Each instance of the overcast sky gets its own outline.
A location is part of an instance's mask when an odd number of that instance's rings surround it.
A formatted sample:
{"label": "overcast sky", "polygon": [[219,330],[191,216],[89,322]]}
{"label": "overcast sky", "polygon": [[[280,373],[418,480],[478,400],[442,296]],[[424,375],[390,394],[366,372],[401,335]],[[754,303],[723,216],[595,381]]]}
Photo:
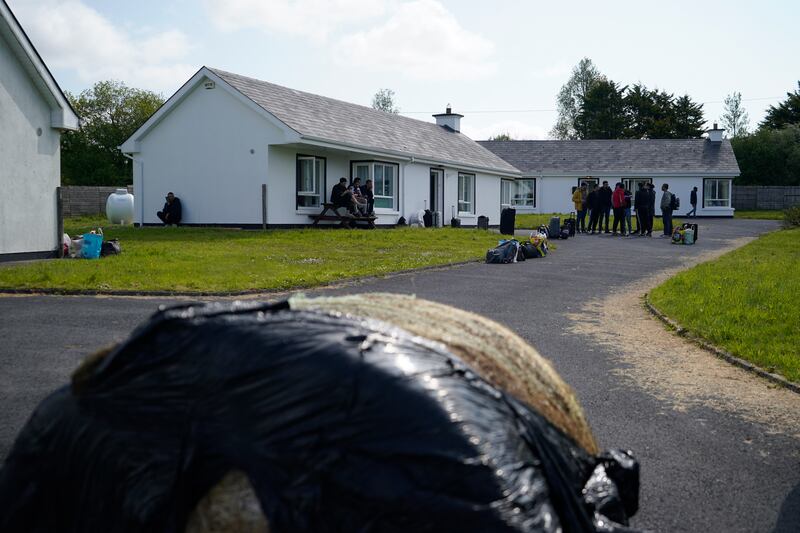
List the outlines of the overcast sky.
{"label": "overcast sky", "polygon": [[624,85],[639,82],[703,102],[708,122],[718,120],[726,94],[740,90],[753,127],[763,118],[765,108],[783,99],[786,92],[795,90],[800,76],[800,2],[795,1],[582,1],[578,2],[405,0],[50,0],[7,0],[63,89],[77,93],[98,81],[113,78],[169,96],[201,66],[207,65],[302,90],[367,105],[378,88],[392,88],[403,114],[425,120],[451,103],[454,111],[463,113],[462,131],[478,140],[506,130],[515,138],[545,138],[555,121],[555,97],[573,67],[582,57],[589,57],[606,76]]}

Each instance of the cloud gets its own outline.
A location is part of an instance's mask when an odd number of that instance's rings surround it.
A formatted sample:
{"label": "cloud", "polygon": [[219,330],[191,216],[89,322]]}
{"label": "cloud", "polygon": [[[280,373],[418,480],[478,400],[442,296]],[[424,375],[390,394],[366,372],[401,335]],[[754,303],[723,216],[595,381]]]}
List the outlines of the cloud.
{"label": "cloud", "polygon": [[107,79],[116,79],[138,88],[160,91],[172,91],[189,77],[197,68],[180,62],[190,51],[189,41],[185,34],[175,29],[158,33],[149,32],[140,38],[113,23],[96,11],[78,0],[45,0],[38,2],[22,2],[13,9],[36,47],[50,67],[54,69],[73,71],[80,80],[88,84]]}
{"label": "cloud", "polygon": [[416,79],[459,80],[477,79],[489,77],[496,71],[496,66],[492,59],[495,47],[491,41],[462,27],[454,16],[439,2],[432,0],[418,0],[399,4],[384,23],[339,39],[334,49],[336,60],[344,65],[401,73]]}
{"label": "cloud", "polygon": [[512,120],[501,121],[484,126],[471,126],[465,122],[470,117],[465,117],[462,121],[462,133],[475,140],[485,140],[492,136],[507,132],[513,140],[528,140],[547,139],[549,128],[546,128]]}
{"label": "cloud", "polygon": [[241,29],[256,29],[272,33],[280,33],[308,38],[317,43],[327,40],[329,34],[338,30],[341,26],[358,23],[381,15],[386,11],[387,0],[206,0],[208,16],[216,27],[225,31],[233,31]]}

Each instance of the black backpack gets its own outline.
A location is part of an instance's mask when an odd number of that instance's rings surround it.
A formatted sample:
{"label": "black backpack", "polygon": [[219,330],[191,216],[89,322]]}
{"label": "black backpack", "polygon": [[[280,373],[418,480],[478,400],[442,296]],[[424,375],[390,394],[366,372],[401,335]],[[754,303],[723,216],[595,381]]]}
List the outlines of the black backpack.
{"label": "black backpack", "polygon": [[674,211],[679,209],[680,207],[680,199],[674,194],[672,194],[670,202],[670,210]]}
{"label": "black backpack", "polygon": [[510,240],[501,244],[494,248],[488,250],[486,256],[486,264],[505,264],[514,262],[515,259],[518,253],[518,242],[514,240]]}
{"label": "black backpack", "polygon": [[540,251],[530,242],[526,242],[521,244],[521,249],[523,254],[526,259],[536,258],[541,257]]}

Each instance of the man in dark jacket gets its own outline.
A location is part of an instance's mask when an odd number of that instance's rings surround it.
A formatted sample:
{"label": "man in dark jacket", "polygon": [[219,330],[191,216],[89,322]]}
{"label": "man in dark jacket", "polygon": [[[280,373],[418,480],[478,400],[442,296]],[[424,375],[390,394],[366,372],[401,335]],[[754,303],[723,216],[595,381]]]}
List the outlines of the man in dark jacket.
{"label": "man in dark jacket", "polygon": [[603,181],[602,187],[598,190],[599,202],[599,211],[598,232],[602,229],[604,219],[605,224],[604,233],[610,233],[609,226],[610,212],[612,208],[612,198],[613,192],[608,183],[608,181]]}
{"label": "man in dark jacket", "polygon": [[647,187],[648,189],[648,207],[646,233],[647,237],[652,237],[652,233],[655,210],[656,196],[655,188],[653,183],[648,183]]}
{"label": "man in dark jacket", "polygon": [[346,208],[351,214],[354,210],[352,193],[348,190],[346,178],[342,177],[337,184],[333,187],[331,192],[330,201],[334,206],[335,210],[342,207]]}
{"label": "man in dark jacket", "polygon": [[173,192],[169,192],[166,197],[166,203],[165,203],[162,211],[157,212],[158,218],[166,225],[177,225],[180,223],[182,216],[182,208],[180,199],[173,194]]}
{"label": "man in dark jacket", "polygon": [[590,211],[589,231],[591,235],[595,234],[595,230],[597,226],[600,214],[599,202],[598,189],[593,189],[587,196],[587,206]]}
{"label": "man in dark jacket", "polygon": [[692,216],[696,217],[697,201],[698,203],[697,193],[698,187],[694,186],[690,194],[690,202],[692,209],[687,213],[686,217]]}
{"label": "man in dark jacket", "polygon": [[635,194],[634,199],[634,207],[636,212],[637,226],[637,232],[640,236],[644,236],[646,234],[646,230],[648,215],[648,211],[649,195],[644,182],[639,182],[638,189]]}

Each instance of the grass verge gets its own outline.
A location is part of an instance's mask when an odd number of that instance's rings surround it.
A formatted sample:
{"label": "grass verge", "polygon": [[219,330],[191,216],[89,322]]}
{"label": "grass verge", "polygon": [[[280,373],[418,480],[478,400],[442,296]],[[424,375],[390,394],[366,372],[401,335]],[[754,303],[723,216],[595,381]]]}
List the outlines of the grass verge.
{"label": "grass verge", "polygon": [[777,372],[793,382],[800,382],[800,271],[800,228],[771,233],[714,261],[702,264],[677,275],[650,292],[650,302],[662,312],[680,323],[684,328],[735,355],[771,372]]}
{"label": "grass verge", "polygon": [[779,220],[784,220],[784,211],[780,210],[736,210],[734,213],[734,218],[743,219]]}
{"label": "grass verge", "polygon": [[65,230],[71,235],[83,233],[101,224],[107,239],[119,238],[123,254],[95,260],[50,260],[0,268],[0,288],[117,291],[232,292],[240,291],[277,290],[319,285],[345,279],[381,275],[404,270],[481,259],[488,248],[497,245],[498,235],[481,230],[461,229],[419,229],[403,228],[376,231],[311,229],[254,231],[208,228],[180,228],[113,226],[104,224],[101,219],[84,217],[65,221]]}

